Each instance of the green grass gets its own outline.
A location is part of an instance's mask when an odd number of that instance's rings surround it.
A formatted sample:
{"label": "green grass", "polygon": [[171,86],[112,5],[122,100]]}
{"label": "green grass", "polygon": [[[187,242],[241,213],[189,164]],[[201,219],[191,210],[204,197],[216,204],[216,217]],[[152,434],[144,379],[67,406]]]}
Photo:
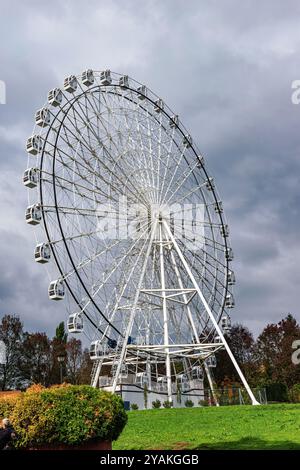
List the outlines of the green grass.
{"label": "green grass", "polygon": [[138,449],[221,449],[300,449],[300,405],[294,404],[274,404],[262,406],[244,406],[210,407],[178,409],[165,409],[128,412],[128,423],[118,440],[114,443],[113,450]]}

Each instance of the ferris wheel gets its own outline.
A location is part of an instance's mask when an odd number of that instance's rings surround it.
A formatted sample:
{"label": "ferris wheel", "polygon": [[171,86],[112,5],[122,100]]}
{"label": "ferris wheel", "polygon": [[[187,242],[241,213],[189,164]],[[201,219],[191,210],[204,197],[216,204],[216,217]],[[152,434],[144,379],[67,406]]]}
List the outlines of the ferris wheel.
{"label": "ferris wheel", "polygon": [[224,335],[230,331],[229,310],[235,305],[231,290],[235,277],[230,265],[234,255],[228,241],[229,232],[220,198],[202,155],[176,114],[146,86],[128,77],[107,70],[95,71],[88,69],[79,76],[72,75],[65,78],[63,86],[50,91],[45,105],[36,112],[33,135],[27,140],[28,166],[22,179],[28,190],[29,204],[26,210],[26,222],[36,227],[35,261],[47,265],[49,276],[48,297],[53,300],[66,300],[69,333],[82,333],[90,343],[90,355],[94,362],[92,385],[103,383],[103,370],[107,373],[105,387],[115,392],[124,378],[135,383],[147,384],[149,389],[165,388],[168,400],[173,401],[175,383],[202,380],[205,373],[213,393],[214,388],[212,368],[216,366],[215,353],[222,348],[226,349],[253,403],[257,402],[230,350]]}

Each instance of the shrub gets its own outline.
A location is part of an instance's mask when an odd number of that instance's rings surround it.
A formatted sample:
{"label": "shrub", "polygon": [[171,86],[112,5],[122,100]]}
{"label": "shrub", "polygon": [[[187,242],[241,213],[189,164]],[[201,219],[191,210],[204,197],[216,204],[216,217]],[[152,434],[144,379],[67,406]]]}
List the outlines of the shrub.
{"label": "shrub", "polygon": [[193,401],[188,399],[185,401],[185,406],[188,407],[193,407],[194,405]]}
{"label": "shrub", "polygon": [[198,402],[200,406],[208,406],[208,400],[204,399],[200,400],[198,401],[200,402]]}
{"label": "shrub", "polygon": [[5,396],[0,398],[0,420],[2,420],[4,418],[10,418],[16,401],[18,396],[16,395],[12,396]]}
{"label": "shrub", "polygon": [[288,394],[289,396],[289,400],[294,403],[300,403],[300,384],[294,384],[290,389]]}
{"label": "shrub", "polygon": [[153,409],[157,409],[161,407],[161,403],[160,400],[156,399],[158,400],[156,400],[152,402],[152,407]]}
{"label": "shrub", "polygon": [[167,400],[163,402],[163,407],[166,408],[172,408],[173,404],[174,403]]}
{"label": "shrub", "polygon": [[137,404],[136,403],[132,403],[131,405],[131,409],[134,410],[138,410],[139,408]]}
{"label": "shrub", "polygon": [[17,398],[10,416],[13,425],[18,436],[16,443],[17,448],[38,447],[45,444],[57,444],[78,445],[91,439],[108,440],[116,440],[128,420],[121,398],[116,395],[88,386],[77,386],[65,385],[61,387],[30,389]]}
{"label": "shrub", "polygon": [[286,385],[282,383],[273,383],[266,385],[266,392],[268,401],[279,402],[287,402],[288,400],[288,390]]}

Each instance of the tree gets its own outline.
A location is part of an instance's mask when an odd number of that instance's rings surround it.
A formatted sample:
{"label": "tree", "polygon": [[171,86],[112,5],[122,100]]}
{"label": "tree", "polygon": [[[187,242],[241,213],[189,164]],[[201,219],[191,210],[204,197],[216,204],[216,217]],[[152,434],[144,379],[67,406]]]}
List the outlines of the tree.
{"label": "tree", "polygon": [[93,364],[90,358],[89,350],[87,348],[83,350],[81,365],[78,374],[78,378],[79,384],[90,384],[91,380],[91,375]]}
{"label": "tree", "polygon": [[[66,376],[66,367],[67,355],[66,348],[67,338],[67,334],[65,330],[64,322],[60,322],[58,326],[57,325],[55,337],[51,340],[51,365],[52,365],[51,369],[50,380],[51,384],[59,384],[61,379],[60,375],[61,367],[62,369],[62,375],[64,379]],[[60,363],[58,359],[60,357],[64,357],[65,359],[63,363]]]}
{"label": "tree", "polygon": [[60,322],[56,329],[56,331],[55,338],[59,341],[64,344],[66,344],[67,340],[67,334],[65,331],[65,326],[64,322]]}
{"label": "tree", "polygon": [[[235,358],[250,385],[256,385],[257,373],[259,366],[255,359],[254,350],[255,342],[253,336],[249,329],[241,324],[236,324],[232,326],[230,334],[225,337]],[[217,365],[214,375],[217,385],[220,386],[226,381],[236,382],[240,382],[240,379],[226,350],[223,349],[216,353]]]}
{"label": "tree", "polygon": [[6,345],[6,360],[5,364],[0,365],[0,386],[1,390],[11,389],[15,388],[20,384],[21,378],[19,367],[19,364],[21,352],[21,346],[23,338],[23,326],[18,316],[10,315],[5,315],[2,319],[0,326],[0,340]]}
{"label": "tree", "polygon": [[295,318],[289,313],[286,318],[282,319],[278,324],[268,324],[258,338],[256,346],[256,354],[258,359],[261,364],[261,374],[262,380],[266,383],[276,382],[285,384],[289,387],[300,382],[300,365],[293,364],[291,357],[293,352],[292,345],[294,341],[300,338],[300,327]]}
{"label": "tree", "polygon": [[79,382],[80,369],[82,362],[83,357],[82,348],[82,344],[80,340],[72,338],[66,343],[67,361],[67,374],[68,382],[74,384],[78,384]]}
{"label": "tree", "polygon": [[51,347],[49,339],[45,333],[24,333],[24,340],[22,346],[22,353],[20,367],[23,379],[29,383],[40,383],[45,386],[48,386],[50,381],[51,359]]}

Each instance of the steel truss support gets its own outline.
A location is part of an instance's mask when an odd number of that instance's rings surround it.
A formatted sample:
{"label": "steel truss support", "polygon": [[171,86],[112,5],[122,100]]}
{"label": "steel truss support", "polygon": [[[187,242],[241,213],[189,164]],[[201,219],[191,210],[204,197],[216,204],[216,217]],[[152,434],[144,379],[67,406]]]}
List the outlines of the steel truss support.
{"label": "steel truss support", "polygon": [[239,376],[250,398],[253,405],[258,405],[260,404],[256,399],[243,374],[239,366],[236,361],[232,352],[211,310],[203,295],[201,290],[193,274],[190,269],[188,264],[179,247],[166,221],[162,219],[162,223],[164,228],[184,267],[205,308],[206,311],[221,340],[221,342],[224,346]]}

